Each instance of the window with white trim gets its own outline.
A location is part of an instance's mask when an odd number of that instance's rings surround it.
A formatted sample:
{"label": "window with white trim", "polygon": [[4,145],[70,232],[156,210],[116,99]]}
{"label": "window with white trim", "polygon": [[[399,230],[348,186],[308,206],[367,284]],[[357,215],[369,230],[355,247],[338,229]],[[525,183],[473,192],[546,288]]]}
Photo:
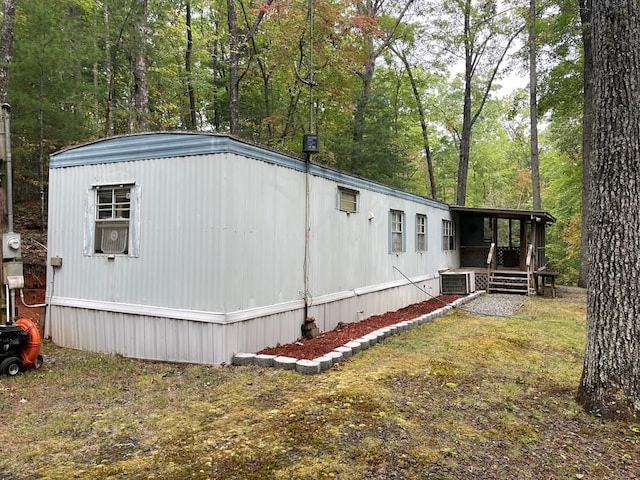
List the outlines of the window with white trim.
{"label": "window with white trim", "polygon": [[338,187],[338,209],[345,212],[350,213],[358,213],[358,207],[359,191],[350,189],[343,187]]}
{"label": "window with white trim", "polygon": [[427,251],[427,219],[426,215],[420,214],[416,214],[416,251],[421,252]]}
{"label": "window with white trim", "polygon": [[405,239],[404,216],[404,212],[399,210],[390,210],[390,253],[401,253],[405,251]]}
{"label": "window with white trim", "polygon": [[448,220],[442,220],[442,250],[456,250],[455,222]]}
{"label": "window with white trim", "polygon": [[116,186],[95,186],[95,208],[94,241],[93,253],[104,254],[129,254],[129,248],[131,211],[132,185],[120,185]]}

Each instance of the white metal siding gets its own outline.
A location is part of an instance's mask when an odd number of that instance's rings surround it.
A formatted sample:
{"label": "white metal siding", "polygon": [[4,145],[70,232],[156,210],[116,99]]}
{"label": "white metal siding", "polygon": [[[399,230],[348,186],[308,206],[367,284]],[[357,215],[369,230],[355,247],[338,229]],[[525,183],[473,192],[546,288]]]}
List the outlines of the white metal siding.
{"label": "white metal siding", "polygon": [[[51,170],[50,215],[50,254],[63,257],[63,267],[56,272],[54,294],[58,296],[206,311],[227,312],[268,305],[300,298],[304,249],[304,183],[300,183],[300,174],[293,170],[233,155],[219,155],[93,165]],[[111,260],[104,256],[84,256],[82,250],[88,189],[92,184],[121,182],[126,179],[140,185],[140,257],[118,256]]]}
{"label": "white metal siding", "polygon": [[[440,267],[457,267],[457,255],[441,251],[440,231],[442,218],[450,219],[449,211],[403,199],[370,191],[363,189],[359,191],[359,213],[348,213],[335,209],[336,182],[314,176],[312,185],[311,200],[312,223],[310,244],[312,264],[311,294],[315,296],[398,280],[404,277],[393,268],[395,267],[410,278],[436,272]],[[389,213],[391,209],[404,211],[405,216],[405,234],[406,251],[398,254],[389,253]],[[418,212],[427,216],[428,251],[416,252],[415,217]],[[375,217],[370,220],[370,212]]]}

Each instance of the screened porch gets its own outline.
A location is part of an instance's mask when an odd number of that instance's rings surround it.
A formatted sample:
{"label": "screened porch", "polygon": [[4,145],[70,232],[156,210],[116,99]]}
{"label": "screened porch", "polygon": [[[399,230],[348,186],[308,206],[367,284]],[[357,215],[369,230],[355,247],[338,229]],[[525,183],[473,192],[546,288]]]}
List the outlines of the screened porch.
{"label": "screened porch", "polygon": [[476,271],[476,288],[494,292],[528,293],[534,286],[534,276],[546,268],[545,248],[546,244],[546,228],[555,222],[555,218],[545,211],[539,211],[460,207],[454,206],[450,209],[455,214],[458,227],[458,243],[460,250],[460,270]]}

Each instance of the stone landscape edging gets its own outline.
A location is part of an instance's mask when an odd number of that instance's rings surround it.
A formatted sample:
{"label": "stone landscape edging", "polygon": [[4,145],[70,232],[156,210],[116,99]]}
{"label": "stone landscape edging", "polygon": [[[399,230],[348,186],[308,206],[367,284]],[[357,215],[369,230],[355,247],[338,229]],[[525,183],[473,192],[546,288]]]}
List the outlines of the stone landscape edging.
{"label": "stone landscape edging", "polygon": [[236,366],[257,365],[295,371],[302,374],[318,374],[327,370],[335,364],[340,363],[350,358],[355,354],[372,346],[387,337],[407,330],[412,327],[435,319],[444,315],[454,309],[480,296],[485,291],[478,291],[460,298],[441,308],[411,320],[403,321],[375,330],[357,339],[350,341],[328,353],[312,360],[283,356],[249,353],[235,353],[232,359],[232,364]]}

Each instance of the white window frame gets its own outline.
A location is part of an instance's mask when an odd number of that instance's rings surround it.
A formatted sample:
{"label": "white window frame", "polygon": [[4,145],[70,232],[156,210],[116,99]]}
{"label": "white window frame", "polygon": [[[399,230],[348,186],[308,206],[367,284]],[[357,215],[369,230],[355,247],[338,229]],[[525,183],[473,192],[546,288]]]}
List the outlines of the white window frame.
{"label": "white window frame", "polygon": [[344,187],[339,186],[337,190],[337,209],[345,212],[349,214],[354,213],[358,213],[359,209],[359,191]]}
{"label": "white window frame", "polygon": [[404,211],[391,209],[389,217],[389,253],[396,254],[402,253],[406,251],[405,219],[405,215]]}
{"label": "white window frame", "polygon": [[428,248],[427,239],[427,216],[424,214],[416,214],[416,252],[426,252]]}
{"label": "white window frame", "polygon": [[456,234],[455,223],[450,220],[442,219],[442,251],[449,251],[456,250]]}
{"label": "white window frame", "polygon": [[[139,257],[139,187],[133,182],[120,183],[100,184],[93,185],[87,192],[86,226],[85,230],[84,255],[91,256],[110,256]],[[105,245],[108,249],[102,249]]]}

